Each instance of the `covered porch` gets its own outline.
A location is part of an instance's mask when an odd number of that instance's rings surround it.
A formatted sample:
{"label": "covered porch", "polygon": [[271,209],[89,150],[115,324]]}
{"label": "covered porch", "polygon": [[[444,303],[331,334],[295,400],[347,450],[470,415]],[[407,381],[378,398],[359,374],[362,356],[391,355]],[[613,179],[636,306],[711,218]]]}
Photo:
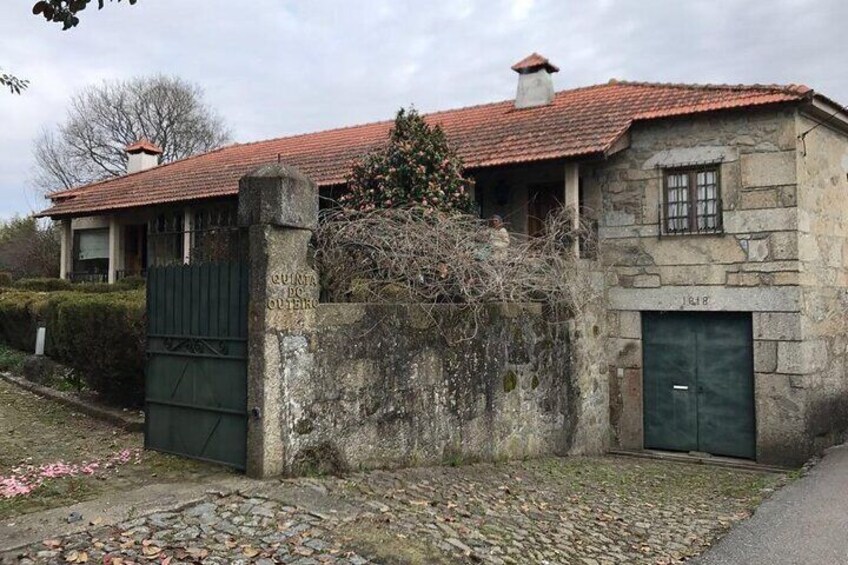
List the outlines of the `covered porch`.
{"label": "covered porch", "polygon": [[237,253],[238,238],[233,235],[237,231],[236,198],[229,198],[214,201],[135,209],[94,216],[85,216],[57,219],[61,235],[60,277],[74,282],[113,283],[128,277],[145,277],[148,267],[178,264],[186,264],[208,257]]}
{"label": "covered porch", "polygon": [[[75,282],[113,283],[127,277],[145,277],[148,267],[189,263],[239,253],[237,231],[237,196],[223,198],[130,209],[97,215],[57,218],[61,236],[60,277]],[[597,224],[597,212],[601,206],[599,193],[585,191],[579,162],[557,160],[468,171],[475,181],[473,195],[476,213],[482,220],[497,215],[503,219],[506,229],[516,236],[537,236],[543,233],[546,218],[551,212],[564,206],[573,210],[576,233]],[[322,207],[331,207],[336,197],[345,189],[342,185],[322,188]],[[586,256],[579,240],[574,240],[575,252]]]}
{"label": "covered porch", "polygon": [[[544,232],[546,218],[552,212],[563,207],[572,210],[576,233],[589,228],[596,231],[598,212],[601,208],[600,191],[585,191],[581,176],[581,168],[579,162],[551,161],[483,169],[471,172],[476,182],[473,196],[478,215],[483,219],[500,216],[509,232],[518,236],[538,236]],[[574,242],[577,254],[581,254],[580,240]]]}

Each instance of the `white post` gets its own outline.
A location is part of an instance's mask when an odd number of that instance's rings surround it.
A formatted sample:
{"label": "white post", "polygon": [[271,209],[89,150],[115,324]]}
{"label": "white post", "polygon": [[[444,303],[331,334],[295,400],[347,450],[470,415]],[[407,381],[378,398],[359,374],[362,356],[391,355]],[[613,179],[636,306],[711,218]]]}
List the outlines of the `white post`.
{"label": "white post", "polygon": [[183,226],[184,230],[183,237],[183,260],[184,264],[190,264],[191,260],[192,234],[192,226],[193,222],[191,209],[187,207],[184,210],[184,219]]}
{"label": "white post", "polygon": [[35,350],[35,356],[43,356],[45,353],[46,331],[46,327],[38,327],[37,330]]}
{"label": "white post", "polygon": [[61,279],[67,279],[72,269],[73,246],[72,219],[64,219],[59,221],[60,231],[60,271],[59,275]]}
{"label": "white post", "polygon": [[121,262],[120,227],[116,216],[112,215],[109,219],[109,256],[108,281],[111,285],[117,281],[117,273],[122,267]]}
{"label": "white post", "polygon": [[[579,164],[575,163],[568,163],[565,167],[565,207],[570,210],[573,215],[573,229],[575,234],[577,234],[580,226],[579,193]],[[575,257],[580,257],[579,244],[579,238],[575,237],[573,241]]]}

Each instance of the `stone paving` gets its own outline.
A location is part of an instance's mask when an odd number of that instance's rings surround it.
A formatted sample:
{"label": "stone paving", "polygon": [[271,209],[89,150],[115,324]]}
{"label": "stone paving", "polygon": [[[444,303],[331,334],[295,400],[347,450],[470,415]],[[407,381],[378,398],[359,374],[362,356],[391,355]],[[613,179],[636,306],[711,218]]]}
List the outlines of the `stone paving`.
{"label": "stone paving", "polygon": [[550,459],[502,465],[479,465],[463,468],[423,469],[389,473],[375,472],[357,476],[340,485],[347,498],[357,499],[374,510],[360,519],[384,526],[404,539],[428,541],[456,560],[502,563],[579,563],[590,565],[613,563],[675,563],[701,552],[735,522],[748,516],[762,496],[772,491],[783,479],[777,476],[698,466],[609,457],[586,459]]}
{"label": "stone paving", "polygon": [[330,537],[325,525],[337,526],[338,522],[318,513],[311,513],[264,498],[210,494],[206,501],[178,512],[162,512],[120,524],[115,527],[93,527],[89,530],[63,539],[49,539],[8,561],[23,564],[46,563],[100,563],[110,565],[123,565],[152,562],[166,564],[189,563],[220,564],[235,563],[266,565],[277,563],[308,565],[325,563],[360,565],[370,562],[353,552],[342,550]]}
{"label": "stone paving", "polygon": [[[344,478],[296,479],[265,482],[249,493],[210,493],[203,502],[179,511],[155,514],[113,527],[92,526],[87,532],[60,539],[49,539],[20,553],[11,563],[100,563],[119,565],[134,563],[295,563],[301,565],[327,563],[559,563],[589,565],[620,563],[674,564],[702,552],[735,522],[748,516],[760,499],[784,482],[782,476],[702,466],[611,457],[595,458],[546,459],[522,462],[360,473]],[[290,494],[297,490],[314,492],[314,500]]]}

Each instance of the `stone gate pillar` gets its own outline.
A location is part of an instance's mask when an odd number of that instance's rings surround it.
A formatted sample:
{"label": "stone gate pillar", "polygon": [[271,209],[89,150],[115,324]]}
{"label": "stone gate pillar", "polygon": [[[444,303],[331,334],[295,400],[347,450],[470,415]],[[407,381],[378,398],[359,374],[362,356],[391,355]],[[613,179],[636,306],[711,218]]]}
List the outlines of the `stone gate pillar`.
{"label": "stone gate pillar", "polygon": [[238,213],[240,225],[248,230],[250,273],[248,319],[248,401],[247,475],[254,477],[267,477],[283,473],[288,424],[283,389],[286,369],[297,364],[297,359],[289,359],[281,340],[282,335],[305,335],[315,325],[315,311],[319,296],[318,278],[309,258],[309,241],[317,224],[318,212],[318,191],[316,185],[296,169],[282,164],[271,164],[258,169],[240,179]]}

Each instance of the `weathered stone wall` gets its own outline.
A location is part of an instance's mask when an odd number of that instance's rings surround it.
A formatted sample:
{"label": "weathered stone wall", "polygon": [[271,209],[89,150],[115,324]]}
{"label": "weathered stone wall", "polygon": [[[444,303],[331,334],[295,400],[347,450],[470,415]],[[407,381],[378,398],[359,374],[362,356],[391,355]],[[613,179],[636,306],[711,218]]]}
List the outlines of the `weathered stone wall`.
{"label": "weathered stone wall", "polygon": [[286,471],[298,473],[316,468],[339,467],[351,469],[443,463],[458,460],[495,459],[604,451],[607,432],[607,394],[602,378],[576,377],[575,366],[591,368],[584,375],[599,375],[603,349],[599,326],[589,327],[588,339],[583,338],[586,328],[549,320],[539,305],[494,305],[475,317],[471,310],[453,306],[322,304],[317,307],[315,328],[307,331],[279,331],[280,362]]}
{"label": "weathered stone wall", "polygon": [[[259,477],[322,470],[428,464],[467,459],[494,459],[568,453],[603,453],[607,447],[609,423],[608,393],[605,377],[605,314],[603,301],[586,305],[575,319],[556,319],[539,304],[491,305],[481,309],[458,305],[402,305],[318,304],[318,280],[309,246],[318,215],[317,189],[301,172],[280,163],[259,168],[240,180],[239,223],[248,230],[251,273],[248,312],[248,394],[247,473]],[[603,294],[605,282],[595,263],[586,263],[593,295]]]}
{"label": "weathered stone wall", "polygon": [[848,376],[846,372],[846,358],[848,326],[845,294],[848,287],[848,137],[799,114],[796,127],[803,140],[798,141],[797,176],[798,180],[799,246],[802,315],[800,327],[803,344],[798,354],[802,363],[801,375],[789,383],[806,406],[804,426],[806,433],[804,439],[813,451],[841,441],[848,426]]}
{"label": "weathered stone wall", "polygon": [[[754,337],[755,399],[757,434],[757,460],[766,463],[798,463],[809,455],[806,400],[798,386],[816,346],[802,336],[802,265],[799,260],[799,226],[796,111],[792,108],[717,114],[634,126],[630,148],[599,165],[580,167],[585,189],[598,204],[593,212],[599,221],[604,263],[615,266],[609,292],[611,424],[614,444],[623,448],[642,449],[642,368],[641,311],[725,311],[752,312]],[[660,237],[659,212],[664,168],[719,162],[724,231],[722,235]]]}

